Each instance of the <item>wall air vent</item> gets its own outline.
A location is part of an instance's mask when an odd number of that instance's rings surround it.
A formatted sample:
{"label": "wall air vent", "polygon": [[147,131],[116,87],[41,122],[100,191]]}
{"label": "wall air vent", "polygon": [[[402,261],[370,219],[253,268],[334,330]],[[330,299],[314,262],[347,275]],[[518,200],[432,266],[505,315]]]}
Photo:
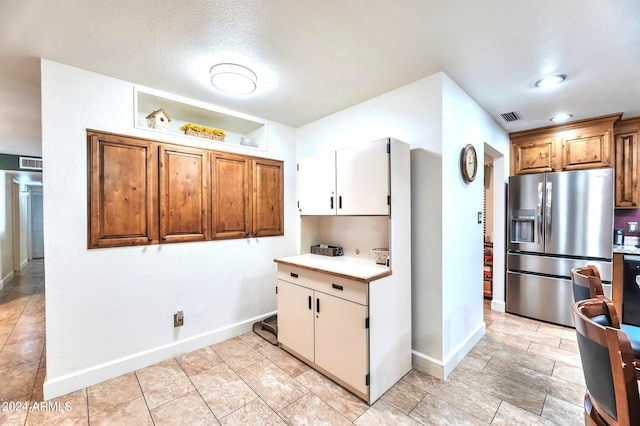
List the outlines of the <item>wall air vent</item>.
{"label": "wall air vent", "polygon": [[500,116],[504,121],[509,122],[520,120],[523,118],[520,112],[518,111],[511,111],[513,112],[509,112],[500,114]]}
{"label": "wall air vent", "polygon": [[42,170],[43,162],[41,158],[19,157],[19,168],[21,169]]}

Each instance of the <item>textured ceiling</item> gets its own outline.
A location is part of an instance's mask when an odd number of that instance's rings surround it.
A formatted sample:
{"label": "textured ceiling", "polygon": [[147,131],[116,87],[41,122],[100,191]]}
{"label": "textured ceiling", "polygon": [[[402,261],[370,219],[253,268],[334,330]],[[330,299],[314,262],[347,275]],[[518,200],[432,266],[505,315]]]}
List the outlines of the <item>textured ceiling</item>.
{"label": "textured ceiling", "polygon": [[[63,0],[1,0],[0,5],[0,152],[40,155],[39,57],[200,100],[296,127],[443,70],[509,132],[550,125],[549,117],[560,110],[570,112],[576,120],[623,111],[626,116],[640,115],[640,5],[637,0],[564,0],[560,1],[466,0],[334,0],[314,1],[292,0],[249,1],[233,0],[131,1]],[[222,62],[237,62],[254,70],[258,76],[258,90],[249,96],[227,96],[212,89],[207,76],[211,65]],[[556,72],[568,74],[568,81],[552,90],[534,89],[531,84],[541,76]],[[524,120],[506,124],[498,114],[518,110]]]}

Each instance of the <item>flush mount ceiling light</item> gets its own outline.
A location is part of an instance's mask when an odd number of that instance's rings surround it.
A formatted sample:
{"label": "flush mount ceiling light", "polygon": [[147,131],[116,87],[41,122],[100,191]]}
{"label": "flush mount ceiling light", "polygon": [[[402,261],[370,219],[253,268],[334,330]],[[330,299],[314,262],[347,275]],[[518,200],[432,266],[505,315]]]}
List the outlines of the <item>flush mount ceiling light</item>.
{"label": "flush mount ceiling light", "polygon": [[210,70],[210,81],[213,86],[222,91],[235,94],[248,94],[256,90],[257,77],[255,73],[248,68],[243,66],[231,63],[222,63],[213,66]]}
{"label": "flush mount ceiling light", "polygon": [[550,121],[555,122],[561,122],[565,121],[569,119],[574,116],[571,114],[563,113],[559,113],[550,118]]}
{"label": "flush mount ceiling light", "polygon": [[548,76],[540,79],[533,84],[537,87],[544,88],[545,88],[553,86],[561,83],[566,80],[566,75],[562,74],[555,74],[557,75]]}

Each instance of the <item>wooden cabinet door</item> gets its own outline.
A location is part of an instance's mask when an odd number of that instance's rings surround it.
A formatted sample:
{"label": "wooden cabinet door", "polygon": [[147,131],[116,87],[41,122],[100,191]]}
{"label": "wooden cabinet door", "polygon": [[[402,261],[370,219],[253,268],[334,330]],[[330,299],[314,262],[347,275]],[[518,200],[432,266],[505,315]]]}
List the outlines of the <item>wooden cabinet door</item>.
{"label": "wooden cabinet door", "polygon": [[157,234],[154,181],[155,167],[155,156],[150,143],[132,138],[88,132],[89,194],[89,239],[88,244],[89,248],[141,245],[150,244],[153,239],[157,239]]}
{"label": "wooden cabinet door", "polygon": [[615,185],[615,208],[637,208],[639,195],[638,192],[638,132],[630,132],[616,135],[615,140],[615,170],[616,174]]}
{"label": "wooden cabinet door", "polygon": [[209,211],[208,164],[206,151],[184,147],[161,145],[159,149],[160,171],[160,238],[162,242],[178,242],[207,240],[209,235],[209,224],[210,220]]}
{"label": "wooden cabinet door", "polygon": [[578,130],[574,136],[569,136],[562,139],[562,159],[561,170],[578,170],[612,166],[611,159],[611,151],[610,130],[601,130],[597,129],[588,129],[581,131]]}
{"label": "wooden cabinet door", "polygon": [[313,157],[302,159],[298,162],[298,207],[301,215],[335,215],[337,202],[335,195],[336,183],[336,168],[335,152],[331,151],[317,155]]}
{"label": "wooden cabinet door", "polygon": [[280,161],[257,158],[253,160],[253,210],[252,232],[255,237],[282,235],[284,234],[283,196],[283,163]]}
{"label": "wooden cabinet door", "polygon": [[556,139],[548,137],[543,137],[538,139],[512,143],[511,156],[512,165],[511,170],[513,175],[545,172],[550,172],[554,170],[555,162],[555,149]]}
{"label": "wooden cabinet door", "polygon": [[353,302],[315,291],[315,363],[319,366],[352,386],[363,394],[368,394],[368,386],[365,381],[368,373],[368,330],[366,326],[367,307]]}
{"label": "wooden cabinet door", "polygon": [[314,352],[315,348],[314,341],[314,299],[312,290],[283,280],[278,280],[278,292],[277,296],[278,310],[278,341],[282,344],[294,351],[312,363],[314,360]]}
{"label": "wooden cabinet door", "polygon": [[252,213],[250,192],[252,163],[250,158],[244,156],[215,152],[212,156],[212,188],[213,206],[212,210],[213,222],[213,238],[244,238],[250,235]]}
{"label": "wooden cabinet door", "polygon": [[337,215],[388,215],[390,211],[389,200],[390,192],[388,140],[383,139],[336,152],[336,177]]}

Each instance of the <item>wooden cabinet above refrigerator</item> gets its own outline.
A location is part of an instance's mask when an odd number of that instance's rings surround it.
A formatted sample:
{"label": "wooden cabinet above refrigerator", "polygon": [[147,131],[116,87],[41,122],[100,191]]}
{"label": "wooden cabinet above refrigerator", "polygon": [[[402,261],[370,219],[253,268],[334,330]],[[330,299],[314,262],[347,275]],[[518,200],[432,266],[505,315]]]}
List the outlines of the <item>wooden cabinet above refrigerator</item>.
{"label": "wooden cabinet above refrigerator", "polygon": [[622,114],[618,113],[593,119],[577,121],[570,123],[518,132],[510,134],[511,142],[511,165],[510,174],[514,175],[545,172],[553,172],[610,167],[614,167],[614,123],[620,119]]}

